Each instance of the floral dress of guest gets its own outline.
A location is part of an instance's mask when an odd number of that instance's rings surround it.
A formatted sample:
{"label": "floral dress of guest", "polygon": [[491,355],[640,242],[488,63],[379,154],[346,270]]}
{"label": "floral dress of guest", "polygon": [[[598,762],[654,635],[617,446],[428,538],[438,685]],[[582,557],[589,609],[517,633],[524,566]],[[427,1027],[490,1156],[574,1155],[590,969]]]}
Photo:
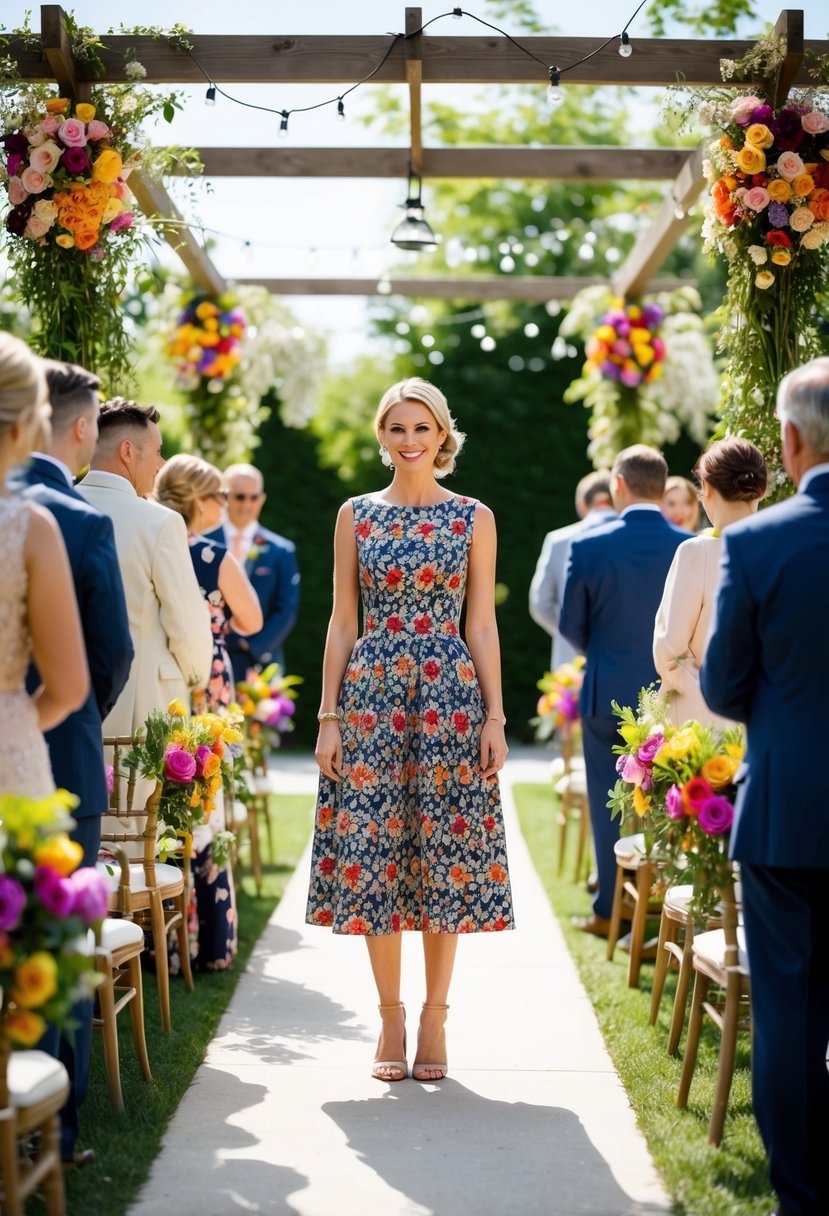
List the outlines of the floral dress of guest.
{"label": "floral dress of guest", "polygon": [[426,507],[401,507],[366,496],[353,500],[364,626],[345,671],[339,703],[343,749],[342,782],[320,777],[306,921],[349,934],[387,934],[410,930],[440,933],[507,930],[514,927],[498,779],[481,781],[479,739],[486,713],[471,656],[459,633],[476,502],[458,495]]}
{"label": "floral dress of guest", "polygon": [[[195,859],[193,867],[197,920],[197,931],[191,921],[191,941],[197,940],[196,966],[201,969],[216,970],[231,967],[238,943],[238,921],[232,872],[229,864],[219,870],[212,861],[212,834],[225,827],[223,802],[221,794],[208,826],[197,828],[194,840]],[[225,547],[202,537],[190,536],[190,553],[199,586],[210,613],[214,644],[211,675],[206,691],[206,710],[219,712],[235,699],[232,671],[224,640],[229,628],[230,615],[218,585],[220,565],[227,551]]]}
{"label": "floral dress of guest", "polygon": [[13,794],[39,799],[53,794],[55,788],[46,744],[38,723],[36,708],[25,688],[25,677],[31,658],[31,644],[26,615],[28,581],[24,553],[25,544],[31,513],[31,505],[19,499],[0,495],[0,567],[3,573],[0,583],[0,738],[0,795]]}

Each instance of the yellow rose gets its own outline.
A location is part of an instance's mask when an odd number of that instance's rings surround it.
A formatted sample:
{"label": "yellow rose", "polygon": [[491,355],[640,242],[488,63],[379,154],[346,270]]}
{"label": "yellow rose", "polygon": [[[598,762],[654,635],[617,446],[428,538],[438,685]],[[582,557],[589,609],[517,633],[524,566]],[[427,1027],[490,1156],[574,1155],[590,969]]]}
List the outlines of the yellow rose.
{"label": "yellow rose", "polygon": [[775,265],[785,266],[789,264],[791,260],[791,255],[789,251],[784,249],[776,249],[771,255],[771,260]]}
{"label": "yellow rose", "polygon": [[709,783],[714,790],[722,789],[732,782],[739,763],[732,757],[717,755],[704,763],[701,768],[701,774]]}
{"label": "yellow rose", "polygon": [[198,789],[194,789],[194,790],[190,797],[189,804],[192,809],[200,805],[201,801],[201,795]]}
{"label": "yellow rose", "polygon": [[737,164],[740,170],[744,173],[753,175],[764,172],[766,165],[766,158],[764,152],[750,144],[746,144],[737,155]]}
{"label": "yellow rose", "polygon": [[72,235],[66,234],[61,234],[56,237],[56,243],[61,247],[65,249],[71,248],[75,246],[75,239]]}
{"label": "yellow rose", "polygon": [[746,139],[749,144],[758,149],[766,149],[771,147],[774,142],[774,136],[767,126],[761,123],[749,125],[746,131]]}
{"label": "yellow rose", "polygon": [[792,185],[794,193],[799,196],[806,197],[815,189],[815,181],[809,173],[805,173],[794,179]]}
{"label": "yellow rose", "polygon": [[47,951],[40,951],[33,954],[15,970],[12,990],[10,995],[15,1004],[25,1009],[36,1008],[46,1003],[57,992],[58,982],[58,970],[55,958]]}
{"label": "yellow rose", "polygon": [[6,1032],[10,1040],[22,1047],[27,1048],[34,1047],[42,1037],[46,1030],[46,1022],[40,1015],[26,1010],[17,1010],[9,1013],[6,1020]]}
{"label": "yellow rose", "polygon": [[75,116],[82,122],[87,124],[95,118],[96,110],[95,106],[88,103],[78,103],[75,107]]}
{"label": "yellow rose", "polygon": [[650,796],[644,794],[639,786],[635,786],[633,794],[633,802],[635,813],[641,817],[645,815],[651,806],[652,800]]}
{"label": "yellow rose", "polygon": [[112,149],[104,148],[99,154],[93,165],[92,172],[92,182],[111,183],[118,179],[123,167],[122,157]]}
{"label": "yellow rose", "polygon": [[234,728],[227,728],[221,733],[221,737],[224,743],[229,744],[240,743],[243,737],[241,732]]}
{"label": "yellow rose", "polygon": [[770,271],[764,270],[759,272],[755,277],[755,286],[761,290],[767,290],[775,283],[775,275]]}
{"label": "yellow rose", "polygon": [[184,704],[180,698],[175,698],[168,704],[166,712],[171,715],[177,717],[187,717],[187,710]]}
{"label": "yellow rose", "polygon": [[83,857],[83,847],[72,840],[64,833],[59,833],[49,838],[35,850],[35,860],[37,865],[48,867],[65,877],[72,873],[79,865]]}
{"label": "yellow rose", "polygon": [[779,178],[769,182],[766,188],[772,201],[783,203],[787,202],[791,198],[792,192],[791,185],[785,179]]}
{"label": "yellow rose", "polygon": [[728,756],[740,763],[744,757],[745,749],[743,745],[739,743],[727,743],[725,746],[725,750]]}

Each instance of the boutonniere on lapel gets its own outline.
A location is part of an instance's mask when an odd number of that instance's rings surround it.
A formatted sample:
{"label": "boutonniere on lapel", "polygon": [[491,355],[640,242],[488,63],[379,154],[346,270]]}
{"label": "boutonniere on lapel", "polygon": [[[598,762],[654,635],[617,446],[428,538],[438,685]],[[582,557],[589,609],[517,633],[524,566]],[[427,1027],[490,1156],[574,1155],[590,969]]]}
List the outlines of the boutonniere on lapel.
{"label": "boutonniere on lapel", "polygon": [[252,545],[248,552],[246,561],[254,561],[268,550],[268,543],[263,535],[258,534],[254,536]]}

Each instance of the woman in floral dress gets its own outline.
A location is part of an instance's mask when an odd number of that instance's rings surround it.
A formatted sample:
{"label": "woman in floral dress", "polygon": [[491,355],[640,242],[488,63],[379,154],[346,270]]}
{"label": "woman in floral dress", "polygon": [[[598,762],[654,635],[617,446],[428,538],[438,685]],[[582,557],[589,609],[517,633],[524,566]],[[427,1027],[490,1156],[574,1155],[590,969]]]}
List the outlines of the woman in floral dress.
{"label": "woman in floral dress", "polygon": [[[335,536],[334,601],[325,650],[317,759],[321,770],[307,920],[338,932],[365,935],[379,997],[382,1026],[372,1076],[394,1082],[409,1075],[405,1055],[405,1011],[400,1001],[401,931],[421,931],[425,954],[426,998],[421,1013],[413,1076],[420,1081],[440,1080],[447,1072],[444,1026],[458,933],[512,929],[512,907],[497,775],[506,757],[494,591],[496,538],[493,514],[483,504],[445,491],[436,480],[452,472],[464,437],[457,431],[442,392],[417,377],[392,386],[380,401],[374,425],[384,462],[395,470],[385,490],[346,502],[339,511]],[[459,619],[466,600],[466,646],[459,635]],[[363,633],[358,639],[358,607],[362,599]]]}

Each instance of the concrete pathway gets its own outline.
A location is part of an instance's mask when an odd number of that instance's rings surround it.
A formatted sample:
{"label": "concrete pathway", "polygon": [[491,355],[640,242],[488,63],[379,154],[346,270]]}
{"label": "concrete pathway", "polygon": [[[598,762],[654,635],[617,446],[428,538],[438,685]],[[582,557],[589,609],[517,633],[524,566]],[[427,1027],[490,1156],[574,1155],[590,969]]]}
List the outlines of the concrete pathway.
{"label": "concrete pathway", "polygon": [[[379,1025],[364,943],[303,924],[308,860],[304,859],[255,951],[202,1065],[168,1129],[161,1154],[130,1216],[227,1216],[241,1212],[312,1216],[623,1216],[671,1211],[599,1032],[595,1018],[521,837],[511,796],[512,782],[547,780],[548,763],[529,750],[510,761],[502,784],[518,930],[507,934],[471,936],[460,941],[448,1026],[450,1076],[439,1084],[381,1084],[368,1077]],[[414,1033],[423,989],[418,936],[404,938],[404,995]],[[285,793],[315,789],[314,762],[285,756],[277,767]]]}

